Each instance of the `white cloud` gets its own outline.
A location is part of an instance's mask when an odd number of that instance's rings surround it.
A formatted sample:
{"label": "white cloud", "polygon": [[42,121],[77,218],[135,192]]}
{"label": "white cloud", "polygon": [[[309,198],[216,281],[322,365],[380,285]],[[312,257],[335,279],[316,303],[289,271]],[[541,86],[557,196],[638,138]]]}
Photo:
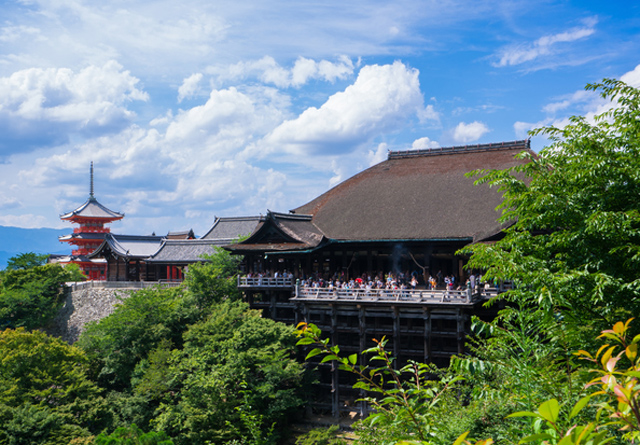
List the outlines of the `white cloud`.
{"label": "white cloud", "polygon": [[60,122],[78,122],[84,124],[94,122],[100,125],[105,125],[116,116],[130,116],[131,112],[122,106],[126,102],[133,100],[148,100],[148,95],[136,87],[138,80],[127,71],[122,71],[122,67],[114,60],[101,67],[90,66],[76,73],[69,69],[41,69],[35,68],[19,71],[8,77],[0,78],[0,111],[14,117],[30,120],[42,119]]}
{"label": "white cloud", "polygon": [[640,65],[637,65],[634,70],[628,72],[621,76],[620,80],[636,88],[640,88]]}
{"label": "white cloud", "polygon": [[425,123],[426,122],[431,121],[440,126],[440,113],[436,111],[433,105],[429,104],[423,109],[418,111],[418,117],[421,123]]}
{"label": "white cloud", "polygon": [[178,90],[178,102],[182,102],[186,98],[191,98],[195,96],[200,92],[200,88],[199,84],[203,77],[203,73],[196,73],[184,79],[182,84]]}
{"label": "white cloud", "polygon": [[375,151],[371,150],[368,151],[367,156],[369,166],[377,164],[387,159],[388,155],[389,148],[387,143],[380,143]]}
{"label": "white cloud", "polygon": [[363,67],[354,83],[343,91],[333,95],[319,108],[312,107],[307,109],[297,119],[285,121],[264,139],[272,150],[283,150],[293,153],[335,153],[353,150],[360,144],[369,140],[375,136],[398,127],[412,114],[416,114],[422,109],[423,99],[420,89],[417,70],[409,68],[399,62],[395,62],[391,65],[373,65]]}
{"label": "white cloud", "polygon": [[464,122],[460,122],[456,127],[453,134],[453,138],[456,143],[467,143],[476,141],[482,137],[485,134],[490,131],[488,127],[485,124],[478,121],[475,121],[468,124]]}
{"label": "white cloud", "polygon": [[288,69],[278,64],[272,56],[265,56],[257,60],[239,62],[235,64],[223,67],[219,66],[212,66],[206,69],[207,73],[214,75],[217,84],[224,84],[231,81],[245,80],[251,78],[255,78],[266,84],[270,84],[280,88],[299,88],[304,85],[310,80],[315,79],[331,82],[341,79],[345,79],[353,74],[354,65],[350,58],[343,56],[338,57],[337,63],[324,60],[317,61],[299,56],[292,68]]}
{"label": "white cloud", "polygon": [[419,149],[424,149],[439,148],[440,144],[436,141],[431,141],[429,137],[424,137],[416,140],[412,143],[412,149],[416,150]]}
{"label": "white cloud", "polygon": [[556,51],[555,46],[559,43],[567,43],[586,38],[595,33],[596,19],[588,19],[583,27],[577,27],[567,31],[555,34],[543,36],[531,44],[523,44],[515,46],[509,46],[500,50],[498,55],[499,59],[493,66],[500,67],[517,65],[534,60],[542,56],[547,56],[552,54]]}

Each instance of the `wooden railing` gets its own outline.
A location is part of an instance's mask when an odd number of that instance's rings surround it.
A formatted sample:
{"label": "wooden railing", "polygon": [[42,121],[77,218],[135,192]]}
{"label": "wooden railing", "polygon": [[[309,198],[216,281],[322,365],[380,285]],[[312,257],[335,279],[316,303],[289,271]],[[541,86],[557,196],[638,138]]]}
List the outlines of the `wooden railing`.
{"label": "wooden railing", "polygon": [[395,290],[385,289],[334,289],[297,286],[294,300],[317,301],[337,301],[346,302],[351,301],[399,303],[433,303],[456,304],[467,304],[494,297],[498,294],[498,290],[494,288],[488,289],[479,289],[474,292],[470,290],[424,290],[402,289]]}
{"label": "wooden railing", "polygon": [[281,277],[273,278],[275,277],[254,277],[238,276],[238,288],[292,288],[294,284],[294,279],[289,277],[285,278]]}

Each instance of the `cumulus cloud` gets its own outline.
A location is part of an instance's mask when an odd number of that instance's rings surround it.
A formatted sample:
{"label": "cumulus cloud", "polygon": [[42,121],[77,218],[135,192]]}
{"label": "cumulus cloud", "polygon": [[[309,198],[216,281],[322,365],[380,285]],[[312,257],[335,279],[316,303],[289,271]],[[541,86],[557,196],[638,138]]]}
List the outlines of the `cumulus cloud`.
{"label": "cumulus cloud", "polygon": [[178,90],[178,102],[182,102],[186,98],[191,98],[198,94],[200,90],[199,84],[203,77],[203,73],[196,73],[184,79],[182,84]]}
{"label": "cumulus cloud", "polygon": [[35,137],[35,142],[45,145],[47,139],[55,143],[60,143],[72,132],[88,132],[93,134],[109,131],[127,124],[136,115],[126,107],[130,101],[148,101],[148,95],[137,87],[139,81],[115,61],[111,61],[102,66],[89,66],[77,72],[64,68],[56,69],[52,68],[48,69],[33,68],[16,72],[0,80],[0,149],[11,150],[11,145],[17,140],[23,140],[23,147],[28,147],[31,140]]}
{"label": "cumulus cloud", "polygon": [[429,137],[424,137],[416,140],[412,143],[412,149],[416,150],[420,149],[424,149],[439,148],[440,144],[436,141],[431,141]]}
{"label": "cumulus cloud", "polygon": [[363,67],[354,83],[343,91],[332,95],[320,108],[310,107],[295,119],[286,121],[276,128],[264,139],[271,150],[280,149],[290,152],[303,154],[334,153],[352,150],[359,145],[384,132],[397,127],[412,114],[417,114],[423,105],[423,99],[420,89],[417,70],[409,68],[400,62],[395,62],[391,65],[373,65]]}
{"label": "cumulus cloud", "polygon": [[260,59],[242,62],[223,67],[213,66],[208,68],[207,72],[215,77],[217,84],[223,84],[227,82],[255,78],[266,84],[270,84],[280,88],[299,88],[312,80],[320,80],[332,82],[346,78],[353,74],[354,65],[350,58],[341,55],[335,63],[325,60],[316,61],[312,59],[302,57],[298,58],[290,70],[277,63],[273,57],[265,56]]}
{"label": "cumulus cloud", "polygon": [[490,131],[488,127],[485,124],[478,121],[475,121],[470,123],[460,122],[456,127],[453,133],[453,138],[456,143],[467,143],[476,141],[482,137],[485,134]]}
{"label": "cumulus cloud", "polygon": [[497,56],[500,59],[492,65],[497,67],[501,67],[517,65],[534,60],[542,56],[547,56],[553,54],[556,50],[557,43],[567,43],[586,38],[595,33],[596,19],[590,19],[586,21],[585,26],[573,28],[571,30],[555,34],[543,36],[531,44],[524,44],[506,47],[500,50]]}

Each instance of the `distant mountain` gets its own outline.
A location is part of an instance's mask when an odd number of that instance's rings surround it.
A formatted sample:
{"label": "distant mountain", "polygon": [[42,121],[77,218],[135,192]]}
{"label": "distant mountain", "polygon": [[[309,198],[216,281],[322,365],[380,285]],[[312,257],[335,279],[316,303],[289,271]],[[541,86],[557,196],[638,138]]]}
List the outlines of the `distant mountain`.
{"label": "distant mountain", "polygon": [[72,228],[64,229],[50,229],[46,228],[38,229],[26,229],[14,227],[0,226],[0,269],[4,269],[8,259],[16,255],[29,252],[53,254],[69,254],[71,251],[70,245],[58,242],[59,236],[71,233]]}

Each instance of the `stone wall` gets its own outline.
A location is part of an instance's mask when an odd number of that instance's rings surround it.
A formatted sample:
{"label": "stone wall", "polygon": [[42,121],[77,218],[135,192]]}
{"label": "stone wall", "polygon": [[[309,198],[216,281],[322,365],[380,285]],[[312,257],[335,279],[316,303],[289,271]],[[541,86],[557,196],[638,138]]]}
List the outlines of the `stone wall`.
{"label": "stone wall", "polygon": [[60,310],[58,314],[47,331],[51,335],[56,336],[71,344],[77,341],[80,334],[84,329],[85,324],[91,321],[97,321],[107,316],[113,312],[115,304],[129,296],[136,289],[85,288],[76,290],[67,289],[67,293],[64,305]]}

